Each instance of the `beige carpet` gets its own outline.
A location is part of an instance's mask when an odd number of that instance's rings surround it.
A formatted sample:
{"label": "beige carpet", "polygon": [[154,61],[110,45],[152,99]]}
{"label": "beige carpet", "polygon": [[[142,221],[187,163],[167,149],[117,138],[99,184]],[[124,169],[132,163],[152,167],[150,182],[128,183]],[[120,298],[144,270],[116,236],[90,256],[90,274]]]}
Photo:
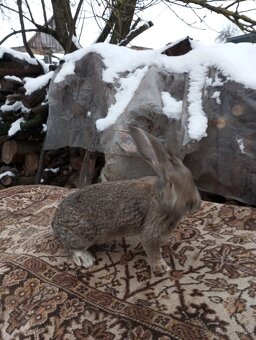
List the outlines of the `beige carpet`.
{"label": "beige carpet", "polygon": [[256,339],[256,209],[208,203],[203,203],[201,210],[183,220],[179,227],[163,248],[164,259],[173,267],[171,272],[161,277],[156,277],[150,273],[145,253],[139,243],[126,240],[118,240],[114,243],[93,248],[97,258],[96,265],[88,270],[76,267],[66,255],[61,245],[52,233],[50,222],[60,199],[69,192],[67,189],[47,186],[20,186],[0,191],[0,338],[5,340],[10,339],[133,339],[162,339],[187,339],[191,340],[202,339]]}

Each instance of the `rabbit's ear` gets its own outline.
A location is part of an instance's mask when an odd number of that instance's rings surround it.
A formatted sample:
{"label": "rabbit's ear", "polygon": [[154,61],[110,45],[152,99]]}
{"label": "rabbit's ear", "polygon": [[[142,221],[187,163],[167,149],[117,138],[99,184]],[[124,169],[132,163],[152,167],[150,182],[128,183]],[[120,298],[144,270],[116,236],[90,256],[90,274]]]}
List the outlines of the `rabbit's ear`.
{"label": "rabbit's ear", "polygon": [[164,176],[166,165],[168,161],[166,153],[162,145],[157,138],[139,128],[134,126],[130,126],[129,131],[137,146],[138,150],[143,157],[152,167],[159,176]]}

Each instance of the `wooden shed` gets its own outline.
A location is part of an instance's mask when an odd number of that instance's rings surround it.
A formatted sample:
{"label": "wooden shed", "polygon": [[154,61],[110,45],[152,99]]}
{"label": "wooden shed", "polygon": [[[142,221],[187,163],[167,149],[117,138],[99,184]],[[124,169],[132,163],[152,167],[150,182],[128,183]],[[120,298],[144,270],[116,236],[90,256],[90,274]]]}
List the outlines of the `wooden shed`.
{"label": "wooden shed", "polygon": [[[52,55],[55,53],[64,54],[64,50],[57,40],[55,38],[48,34],[40,32],[36,32],[28,41],[28,44],[34,54],[42,55],[44,56],[44,60],[47,64],[52,62]],[[16,47],[12,48],[17,51],[26,52],[26,50],[24,46],[20,46]],[[48,25],[52,28],[54,28],[55,24],[53,17],[49,20]]]}

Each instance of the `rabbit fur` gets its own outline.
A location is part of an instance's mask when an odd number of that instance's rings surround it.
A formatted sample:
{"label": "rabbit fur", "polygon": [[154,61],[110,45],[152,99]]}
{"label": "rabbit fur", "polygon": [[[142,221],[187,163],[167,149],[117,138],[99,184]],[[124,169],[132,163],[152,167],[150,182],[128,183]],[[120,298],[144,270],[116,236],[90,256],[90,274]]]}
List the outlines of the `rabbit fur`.
{"label": "rabbit fur", "polygon": [[71,254],[76,265],[88,268],[94,264],[96,258],[87,250],[91,245],[109,242],[117,237],[132,236],[138,236],[147,255],[152,271],[157,274],[171,270],[162,257],[160,247],[185,213],[199,208],[201,203],[200,195],[195,185],[190,171],[178,158],[166,152],[162,144],[152,135],[135,126],[131,126],[129,130],[138,150],[142,156],[154,169],[156,176],[144,177],[139,179],[104,182],[87,186],[65,197],[57,208],[52,224],[52,228],[62,242],[67,251]]}

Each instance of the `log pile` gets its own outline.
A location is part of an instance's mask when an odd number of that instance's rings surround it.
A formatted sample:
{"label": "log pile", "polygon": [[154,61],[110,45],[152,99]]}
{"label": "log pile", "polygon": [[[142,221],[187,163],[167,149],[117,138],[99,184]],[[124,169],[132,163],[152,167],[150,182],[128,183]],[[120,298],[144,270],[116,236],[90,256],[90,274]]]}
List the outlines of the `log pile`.
{"label": "log pile", "polygon": [[[47,93],[52,71],[47,72],[44,65],[33,63],[29,60],[25,60],[11,53],[5,52],[0,59],[0,172],[0,189],[16,185],[38,184],[40,183],[72,187],[77,187],[79,184],[79,173],[83,163],[85,152],[82,148],[64,148],[57,150],[53,150],[44,152],[42,148],[47,127],[48,107]],[[46,84],[40,86],[41,81],[38,81],[39,85],[28,91],[28,83],[35,79],[42,80],[45,74],[46,80]],[[84,179],[80,177],[80,182]]]}

